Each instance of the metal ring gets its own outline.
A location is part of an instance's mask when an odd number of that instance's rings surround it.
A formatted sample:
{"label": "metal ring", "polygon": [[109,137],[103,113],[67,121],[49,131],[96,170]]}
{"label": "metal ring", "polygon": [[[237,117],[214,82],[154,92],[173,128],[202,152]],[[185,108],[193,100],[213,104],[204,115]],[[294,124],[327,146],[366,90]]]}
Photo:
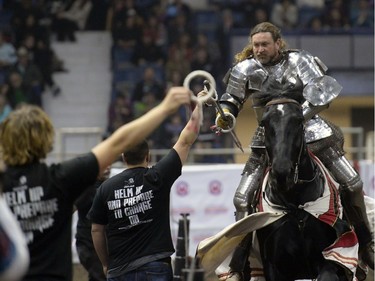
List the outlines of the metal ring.
{"label": "metal ring", "polygon": [[235,128],[236,124],[236,119],[233,114],[229,113],[231,112],[226,112],[226,114],[225,114],[227,118],[230,118],[232,122],[232,126],[226,129],[224,129],[217,125],[218,121],[218,119],[222,116],[218,115],[216,116],[215,121],[215,125],[219,127],[221,132],[226,133],[230,132]]}
{"label": "metal ring", "polygon": [[192,100],[196,101],[205,102],[207,101],[215,95],[216,91],[216,83],[214,78],[209,72],[202,70],[197,70],[190,72],[185,78],[183,83],[183,87],[190,88],[190,84],[191,80],[200,76],[204,77],[208,80],[210,84],[210,88],[208,91],[208,95],[199,98],[199,99],[195,96],[192,97]]}

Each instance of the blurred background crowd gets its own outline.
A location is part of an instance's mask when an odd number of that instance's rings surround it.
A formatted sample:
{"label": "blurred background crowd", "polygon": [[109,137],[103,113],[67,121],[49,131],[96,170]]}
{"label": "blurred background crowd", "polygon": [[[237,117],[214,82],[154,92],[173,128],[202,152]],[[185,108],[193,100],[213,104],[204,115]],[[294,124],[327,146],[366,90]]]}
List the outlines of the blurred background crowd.
{"label": "blurred background crowd", "polygon": [[[70,71],[64,65],[64,58],[58,56],[52,46],[51,42],[77,42],[77,31],[109,31],[112,39],[110,56],[112,77],[112,87],[108,109],[108,124],[105,134],[110,134],[118,127],[142,115],[161,101],[167,88],[174,85],[181,85],[187,74],[194,70],[206,70],[216,78],[218,93],[223,93],[224,87],[221,81],[233,61],[229,37],[234,33],[244,31],[248,34],[251,28],[260,22],[270,21],[280,27],[284,34],[289,32],[311,34],[374,33],[374,2],[370,0],[207,0],[207,9],[194,10],[188,1],[176,0],[167,1],[159,0],[67,0],[53,1],[31,0],[13,1],[1,1],[0,22],[0,121],[21,103],[32,103],[43,107],[43,95],[51,95],[56,98],[65,90],[54,81],[54,73]],[[152,137],[152,147],[156,149],[170,148],[184,125],[187,114],[186,110],[182,110],[166,121],[163,125]],[[204,119],[204,124],[196,148],[220,148],[233,146],[229,136],[218,137],[212,134],[211,128],[215,113],[215,109],[206,109]],[[233,161],[230,156],[203,156],[195,161],[219,163]],[[202,81],[193,81],[191,87],[197,91],[202,87]]]}

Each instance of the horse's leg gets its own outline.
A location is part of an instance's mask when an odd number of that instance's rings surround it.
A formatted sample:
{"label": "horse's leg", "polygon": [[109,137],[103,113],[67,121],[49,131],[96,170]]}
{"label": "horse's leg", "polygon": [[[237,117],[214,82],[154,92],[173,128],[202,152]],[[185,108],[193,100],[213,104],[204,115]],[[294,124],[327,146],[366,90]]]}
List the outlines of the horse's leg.
{"label": "horse's leg", "polygon": [[240,276],[240,280],[246,281],[250,279],[250,269],[248,259],[250,250],[252,246],[252,242],[253,234],[252,232],[246,235],[240,243],[235,249],[233,253],[233,255],[229,265],[231,269],[231,272],[238,274]]}
{"label": "horse's leg", "polygon": [[[277,269],[276,267],[269,264],[265,266],[264,267],[264,271],[265,279],[268,281],[292,281],[296,280],[294,278],[290,278],[290,276],[285,276],[285,274]],[[335,280],[330,280],[333,281],[337,281]]]}

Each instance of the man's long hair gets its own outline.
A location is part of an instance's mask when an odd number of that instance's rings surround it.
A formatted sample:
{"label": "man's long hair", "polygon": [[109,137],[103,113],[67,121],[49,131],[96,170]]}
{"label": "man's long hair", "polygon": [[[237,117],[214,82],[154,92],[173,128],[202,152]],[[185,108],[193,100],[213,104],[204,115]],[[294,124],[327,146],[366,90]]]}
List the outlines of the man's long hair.
{"label": "man's long hair", "polygon": [[11,113],[0,125],[0,148],[1,156],[5,164],[13,166],[29,164],[46,158],[48,153],[52,150],[54,138],[54,129],[51,121],[47,114],[38,106],[30,105],[23,105],[11,112]]}
{"label": "man's long hair", "polygon": [[285,50],[287,45],[285,40],[281,38],[281,33],[280,29],[271,23],[269,22],[263,22],[258,24],[251,30],[249,38],[249,44],[245,46],[243,50],[235,55],[235,63],[241,62],[242,61],[248,58],[252,55],[253,55],[253,48],[251,38],[252,40],[252,36],[258,33],[267,32],[271,33],[273,40],[275,41],[279,39],[281,40],[281,42],[280,51]]}
{"label": "man's long hair", "polygon": [[123,157],[127,164],[132,165],[137,165],[143,163],[143,162],[148,155],[149,153],[149,148],[148,144],[146,140],[144,140],[139,143],[138,144],[133,146],[129,149],[123,152]]}

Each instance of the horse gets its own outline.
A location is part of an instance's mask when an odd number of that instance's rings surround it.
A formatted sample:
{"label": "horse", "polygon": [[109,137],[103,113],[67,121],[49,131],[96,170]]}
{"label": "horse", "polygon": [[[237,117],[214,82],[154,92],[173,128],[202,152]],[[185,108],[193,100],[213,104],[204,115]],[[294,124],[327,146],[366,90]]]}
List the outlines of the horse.
{"label": "horse", "polygon": [[[266,104],[260,126],[264,126],[265,140],[265,147],[268,164],[268,171],[263,184],[262,192],[259,192],[259,212],[270,206],[277,211],[285,214],[282,218],[256,231],[265,278],[269,281],[293,281],[299,279],[315,279],[319,281],[352,280],[346,268],[335,261],[326,258],[323,254],[338,238],[338,233],[351,233],[351,229],[338,215],[342,212],[339,198],[338,189],[331,185],[334,181],[318,160],[308,149],[304,136],[304,119],[300,101],[285,97],[273,99]],[[324,219],[325,214],[315,215],[303,208],[325,196],[327,189],[331,191],[330,198],[332,210],[337,216],[329,219]],[[353,262],[356,267],[354,257]]]}

